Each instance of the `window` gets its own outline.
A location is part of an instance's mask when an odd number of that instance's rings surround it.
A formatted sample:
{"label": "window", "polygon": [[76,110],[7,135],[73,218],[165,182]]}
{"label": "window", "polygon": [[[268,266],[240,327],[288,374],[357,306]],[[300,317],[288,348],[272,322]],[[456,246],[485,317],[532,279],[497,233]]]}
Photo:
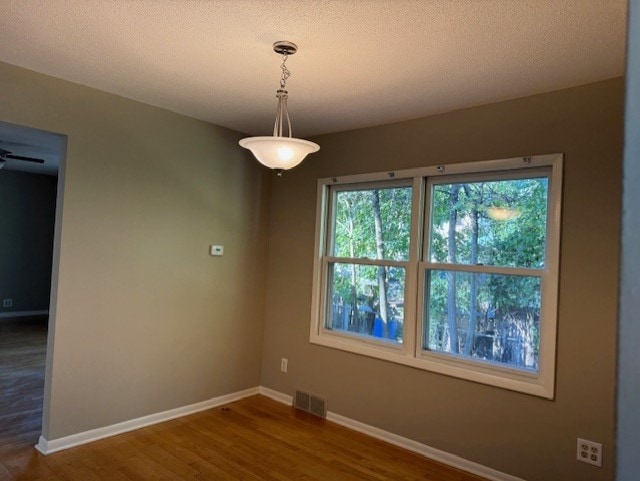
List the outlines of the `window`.
{"label": "window", "polygon": [[347,185],[332,189],[329,219],[330,223],[328,254],[325,258],[328,284],[328,293],[324,329],[364,338],[398,344],[403,343],[404,300],[406,271],[409,258],[412,189],[410,185],[371,185],[359,186]]}
{"label": "window", "polygon": [[549,398],[553,397],[557,303],[562,155],[540,156],[433,167],[396,172],[319,180],[311,342],[466,379]]}

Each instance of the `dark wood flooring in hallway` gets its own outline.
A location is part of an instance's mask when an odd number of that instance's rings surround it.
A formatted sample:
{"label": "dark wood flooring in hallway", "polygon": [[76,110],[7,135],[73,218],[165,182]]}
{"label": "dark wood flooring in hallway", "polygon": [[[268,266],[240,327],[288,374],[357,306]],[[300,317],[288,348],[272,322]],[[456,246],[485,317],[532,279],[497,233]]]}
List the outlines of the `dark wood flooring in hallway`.
{"label": "dark wood flooring in hallway", "polygon": [[30,456],[41,432],[44,379],[47,335],[47,317],[38,317],[13,320],[0,320],[0,480],[10,479],[7,466],[20,462],[22,458]]}

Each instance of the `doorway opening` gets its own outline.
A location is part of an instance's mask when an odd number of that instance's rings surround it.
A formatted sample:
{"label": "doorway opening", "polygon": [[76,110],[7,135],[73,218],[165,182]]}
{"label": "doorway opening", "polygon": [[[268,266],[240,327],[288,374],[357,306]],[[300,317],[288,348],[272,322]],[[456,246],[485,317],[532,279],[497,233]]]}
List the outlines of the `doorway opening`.
{"label": "doorway opening", "polygon": [[8,459],[14,460],[21,454],[30,455],[42,431],[43,423],[44,388],[47,358],[52,281],[52,267],[54,263],[54,240],[59,234],[60,202],[62,187],[60,174],[66,151],[66,136],[0,121],[0,408],[0,473],[8,467],[2,463]]}

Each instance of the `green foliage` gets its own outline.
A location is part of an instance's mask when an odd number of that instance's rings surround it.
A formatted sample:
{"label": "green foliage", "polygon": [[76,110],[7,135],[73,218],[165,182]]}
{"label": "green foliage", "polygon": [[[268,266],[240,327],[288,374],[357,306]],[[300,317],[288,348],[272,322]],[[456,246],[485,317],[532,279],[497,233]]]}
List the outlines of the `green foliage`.
{"label": "green foliage", "polygon": [[[411,187],[384,188],[338,191],[335,195],[335,208],[333,228],[333,255],[337,257],[379,259],[377,246],[384,252],[384,260],[408,260],[411,222],[411,207],[412,191]],[[371,325],[374,317],[380,315],[378,275],[378,267],[336,263],[333,267],[332,304],[351,310],[350,316],[351,328],[360,331],[363,324]],[[401,322],[403,317],[404,301],[404,282],[405,270],[401,268],[387,267],[384,274],[384,284],[386,304],[390,314],[389,320]],[[378,195],[382,245],[376,246],[374,191]]]}
{"label": "green foliage", "polygon": [[[431,262],[495,266],[522,268],[544,268],[547,207],[547,178],[535,178],[453,184],[436,184],[432,194],[430,254]],[[538,277],[488,274],[476,274],[475,283],[471,281],[472,274],[461,272],[456,273],[454,313],[447,312],[452,306],[447,303],[447,296],[452,286],[445,271],[433,271],[429,280],[429,334],[425,347],[446,352],[460,352],[467,342],[469,356],[533,369],[537,369],[537,360],[539,336],[540,288]],[[456,214],[455,239],[455,256],[449,251],[448,242],[450,214],[453,210]],[[451,315],[453,316],[461,345],[455,347],[450,344]],[[478,222],[474,227],[474,215]]]}
{"label": "green foliage", "polygon": [[[547,178],[536,178],[454,184],[438,184],[434,186],[431,213],[431,232],[430,257],[433,262],[446,262],[448,254],[447,243],[448,222],[451,209],[455,209],[458,220],[455,229],[457,263],[466,264],[471,262],[472,234],[471,216],[474,211],[478,213],[478,258],[476,263],[487,265],[534,268],[541,268],[544,264],[547,206]],[[491,216],[492,210],[497,208],[514,216],[506,220],[494,220]],[[452,205],[450,201],[452,187],[458,190],[458,200]]]}
{"label": "green foliage", "polygon": [[[377,259],[375,240],[374,215],[372,200],[372,189],[365,190],[353,190],[336,192],[336,203],[334,245],[333,256]],[[410,187],[376,189],[380,199],[380,214],[382,221],[385,259],[402,260],[408,260],[411,213],[411,201],[412,193]]]}
{"label": "green foliage", "polygon": [[[372,199],[372,189],[340,191],[336,193],[336,206],[334,230],[334,250],[333,255],[337,257],[378,259],[375,240],[374,213]],[[380,199],[380,212],[383,234],[385,259],[408,260],[411,214],[411,199],[412,193],[410,187],[376,188]],[[368,292],[372,293],[374,282],[376,278],[376,269],[359,269],[355,276],[339,275],[334,281],[334,293],[345,299],[350,299],[355,291],[365,291],[357,285],[364,283],[371,287]],[[392,276],[388,280],[389,284],[397,284],[398,280]],[[370,298],[367,303],[373,304]]]}
{"label": "green foliage", "polygon": [[[544,268],[545,256],[548,184],[546,177],[449,184],[435,184],[431,192],[429,253],[430,262],[536,269]],[[425,286],[428,314],[425,348],[537,370],[540,306],[540,280],[535,276],[458,272],[454,276],[444,269],[429,272]],[[335,193],[333,220],[333,257],[378,259],[381,251],[385,260],[408,261],[411,224],[411,187],[375,188],[379,201],[379,212],[375,212],[374,189],[340,190]],[[404,303],[405,269],[386,266],[383,277],[377,267],[346,262],[333,264],[331,303],[333,310],[328,321],[333,327],[371,334],[374,317],[380,316],[380,289],[384,288],[389,321],[399,321],[397,333],[401,340]],[[375,214],[380,216],[382,245],[376,245]],[[455,222],[455,229],[449,229],[452,218]]]}

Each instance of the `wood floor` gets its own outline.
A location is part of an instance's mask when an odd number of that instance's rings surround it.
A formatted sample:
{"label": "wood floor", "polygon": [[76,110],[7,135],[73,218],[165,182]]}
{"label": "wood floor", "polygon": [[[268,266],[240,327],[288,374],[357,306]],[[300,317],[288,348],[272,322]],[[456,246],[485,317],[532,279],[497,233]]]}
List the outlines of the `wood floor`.
{"label": "wood floor", "polygon": [[0,481],[7,477],[4,461],[10,461],[25,447],[32,447],[38,440],[41,430],[44,376],[47,330],[47,317],[12,320],[0,320]]}
{"label": "wood floor", "polygon": [[[2,334],[1,338],[14,339],[0,344],[2,388],[7,387],[11,393],[24,387],[27,407],[22,416],[11,415],[0,417],[1,444],[0,449],[0,481],[46,480],[51,481],[134,481],[159,480],[334,481],[384,480],[481,481],[480,478],[428,460],[420,456],[299,411],[261,396],[250,397],[231,404],[53,454],[44,457],[32,448],[39,435],[39,410],[36,406],[41,400],[41,385],[21,380],[21,375],[12,380],[5,379],[5,370],[13,361],[11,352],[32,351],[34,360],[21,368],[26,372],[41,369],[43,360],[35,360],[44,353],[35,347],[37,338],[42,344],[42,334],[33,325],[26,345],[16,345],[16,336]],[[0,406],[10,412],[18,399],[11,395],[5,398],[3,392]]]}

